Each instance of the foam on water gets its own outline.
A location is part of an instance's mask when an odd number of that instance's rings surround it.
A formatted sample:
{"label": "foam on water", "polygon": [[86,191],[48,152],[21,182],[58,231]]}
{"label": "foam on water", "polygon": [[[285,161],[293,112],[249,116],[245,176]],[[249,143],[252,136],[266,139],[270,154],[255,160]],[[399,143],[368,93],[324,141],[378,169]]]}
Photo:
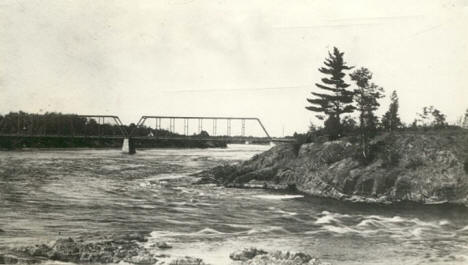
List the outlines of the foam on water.
{"label": "foam on water", "polygon": [[243,230],[240,231],[222,232],[213,228],[207,227],[197,231],[193,232],[180,232],[158,231],[152,231],[150,234],[150,241],[165,240],[170,240],[175,238],[188,237],[194,238],[201,237],[216,237],[223,236],[221,237],[236,236],[242,236],[264,234],[269,234],[273,233],[278,235],[283,234],[291,234],[288,230],[283,227],[279,226],[257,226],[253,227],[245,225],[227,224],[228,227],[242,228]]}
{"label": "foam on water", "polygon": [[267,194],[265,195],[255,195],[254,197],[263,199],[272,200],[283,200],[299,198],[303,198],[305,196],[301,195],[279,195]]}
{"label": "foam on water", "polygon": [[441,226],[450,225],[450,221],[446,220],[440,220],[438,224]]}
{"label": "foam on water", "polygon": [[208,228],[205,228],[201,230],[194,233],[194,234],[199,235],[218,235],[225,234],[225,233],[218,231],[214,229],[210,228],[206,227]]}
{"label": "foam on water", "polygon": [[148,178],[150,180],[155,180],[159,181],[168,180],[178,179],[186,176],[182,174],[164,173],[166,174],[159,174],[155,176]]}
{"label": "foam on water", "polygon": [[314,224],[319,226],[315,230],[307,231],[306,234],[315,234],[323,232],[331,233],[337,235],[350,234],[350,233],[367,238],[368,237],[374,237],[389,236],[392,238],[401,238],[426,239],[437,238],[442,239],[447,238],[447,239],[456,237],[460,232],[467,231],[468,226],[458,230],[447,230],[451,224],[449,220],[427,221],[423,221],[418,218],[406,218],[399,216],[388,217],[373,215],[347,215],[323,211],[318,216]]}
{"label": "foam on water", "polygon": [[326,225],[322,227],[322,228],[327,231],[338,234],[351,233],[358,233],[360,232],[356,230],[346,226],[338,226]]}
{"label": "foam on water", "polygon": [[326,216],[319,217],[315,222],[315,224],[328,224],[333,222],[337,222],[337,219],[331,215],[324,215]]}
{"label": "foam on water", "polygon": [[294,216],[298,214],[297,212],[290,211],[286,211],[282,209],[271,206],[267,208],[274,213],[281,214],[283,216]]}
{"label": "foam on water", "polygon": [[250,235],[255,234],[275,233],[285,234],[289,234],[290,232],[284,228],[279,226],[262,226],[264,227],[259,227],[253,228],[247,231],[246,233]]}

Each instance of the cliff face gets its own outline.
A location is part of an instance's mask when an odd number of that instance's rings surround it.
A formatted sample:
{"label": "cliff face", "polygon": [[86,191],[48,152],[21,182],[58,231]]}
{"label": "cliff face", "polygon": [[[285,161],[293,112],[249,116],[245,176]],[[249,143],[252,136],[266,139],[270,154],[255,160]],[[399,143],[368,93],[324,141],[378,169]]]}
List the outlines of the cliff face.
{"label": "cliff face", "polygon": [[462,131],[452,135],[430,134],[409,134],[387,135],[374,139],[371,146],[373,158],[367,161],[362,161],[359,151],[359,146],[346,141],[304,144],[298,150],[292,145],[279,145],[240,164],[218,167],[202,173],[199,183],[214,183],[231,187],[259,187],[277,189],[294,188],[301,192],[312,195],[345,200],[388,203],[402,201],[411,201],[425,203],[439,203],[448,202],[468,205],[468,149],[468,134]]}

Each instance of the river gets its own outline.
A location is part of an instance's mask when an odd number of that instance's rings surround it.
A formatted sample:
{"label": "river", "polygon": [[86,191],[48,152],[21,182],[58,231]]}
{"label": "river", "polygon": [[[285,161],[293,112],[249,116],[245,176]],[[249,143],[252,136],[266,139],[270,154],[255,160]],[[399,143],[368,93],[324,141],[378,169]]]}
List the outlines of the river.
{"label": "river", "polygon": [[468,264],[468,212],[466,208],[443,205],[437,206],[406,205],[386,206],[356,204],[256,189],[228,189],[211,185],[191,185],[194,179],[190,174],[224,163],[232,163],[247,159],[270,147],[253,145],[232,145],[225,149],[155,149],[139,150],[136,155],[125,155],[116,150],[35,150],[0,152],[0,251],[14,247],[51,241],[60,237],[79,236],[90,238],[116,235],[136,231],[146,233],[149,238],[148,247],[152,242],[164,240],[174,247],[165,251],[171,255],[189,255],[203,258],[207,263],[224,265],[230,262],[228,257],[230,252],[250,246],[271,250],[284,250],[301,251],[317,256],[323,260],[335,264]]}

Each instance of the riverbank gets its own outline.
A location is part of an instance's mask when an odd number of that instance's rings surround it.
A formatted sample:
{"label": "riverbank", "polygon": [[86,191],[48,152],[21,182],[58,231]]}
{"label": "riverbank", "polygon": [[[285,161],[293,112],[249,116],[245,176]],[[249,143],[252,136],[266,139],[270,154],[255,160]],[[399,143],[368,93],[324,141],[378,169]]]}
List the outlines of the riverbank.
{"label": "riverbank", "polygon": [[[122,148],[122,139],[118,138],[103,138],[92,137],[88,138],[82,137],[55,137],[45,136],[41,137],[13,136],[0,136],[0,150],[14,150],[26,148],[90,148],[114,148],[118,149]],[[223,141],[211,141],[191,139],[190,140],[176,139],[136,139],[134,140],[136,148],[223,148],[227,147],[227,142]]]}
{"label": "riverbank", "polygon": [[465,129],[453,132],[425,133],[400,133],[380,135],[371,142],[372,158],[364,162],[361,157],[358,143],[345,139],[338,141],[298,145],[290,144],[279,145],[240,164],[219,166],[195,175],[200,178],[198,184],[213,183],[227,187],[248,188],[261,188],[283,190],[295,190],[302,193],[320,197],[349,201],[387,204],[407,201],[428,204],[450,203],[468,206],[468,134]]}

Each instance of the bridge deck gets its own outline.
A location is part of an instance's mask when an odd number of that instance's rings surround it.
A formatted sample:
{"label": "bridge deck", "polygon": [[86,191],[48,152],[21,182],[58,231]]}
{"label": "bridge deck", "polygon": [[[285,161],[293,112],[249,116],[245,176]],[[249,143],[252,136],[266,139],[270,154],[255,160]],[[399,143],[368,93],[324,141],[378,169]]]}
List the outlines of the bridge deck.
{"label": "bridge deck", "polygon": [[[209,137],[191,136],[172,136],[168,137],[148,136],[133,136],[132,139],[139,140],[161,140],[200,141],[236,141],[263,142],[293,142],[293,139],[279,138],[255,137],[229,136],[213,136]],[[104,135],[100,136],[92,135],[35,135],[13,134],[0,134],[0,137],[23,138],[76,138],[99,139],[124,139],[125,137],[121,135]]]}

